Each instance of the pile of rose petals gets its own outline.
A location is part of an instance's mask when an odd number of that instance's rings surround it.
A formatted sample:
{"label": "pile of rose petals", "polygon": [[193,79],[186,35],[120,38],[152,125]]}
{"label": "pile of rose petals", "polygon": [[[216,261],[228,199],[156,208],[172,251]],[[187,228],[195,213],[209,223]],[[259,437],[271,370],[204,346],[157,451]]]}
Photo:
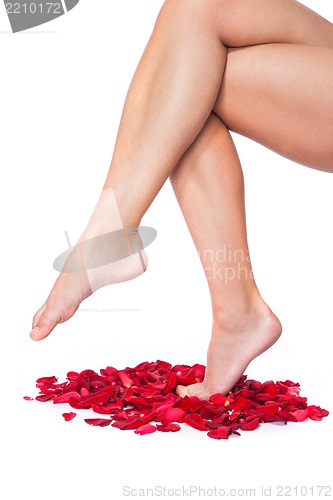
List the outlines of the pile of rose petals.
{"label": "pile of rose petals", "polygon": [[[200,431],[206,431],[208,436],[215,439],[226,439],[231,435],[240,435],[239,431],[254,430],[262,423],[271,422],[280,422],[285,424],[289,421],[300,422],[308,418],[319,421],[330,413],[316,405],[308,406],[306,398],[300,396],[300,384],[289,381],[281,382],[268,381],[264,383],[248,379],[244,374],[228,395],[213,394],[206,402],[195,396],[180,397],[174,391],[178,384],[186,386],[203,380],[205,369],[203,365],[173,365],[159,360],[155,362],[144,362],[135,367],[121,370],[111,367],[101,369],[99,374],[92,370],[85,370],[80,373],[68,372],[66,382],[58,383],[55,376],[39,378],[36,383],[40,393],[35,399],[42,402],[52,400],[54,404],[67,403],[73,409],[91,409],[101,417],[84,419],[89,425],[102,427],[110,425],[123,430],[132,430],[139,435],[148,434],[156,431],[167,432],[175,432],[181,429],[180,424],[186,424]],[[65,421],[71,421],[77,414],[73,412],[63,414]]]}

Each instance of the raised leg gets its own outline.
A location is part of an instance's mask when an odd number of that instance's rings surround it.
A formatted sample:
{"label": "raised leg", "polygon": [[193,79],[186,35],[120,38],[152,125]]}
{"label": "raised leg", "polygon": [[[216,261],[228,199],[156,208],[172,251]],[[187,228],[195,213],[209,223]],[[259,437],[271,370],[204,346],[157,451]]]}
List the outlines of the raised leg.
{"label": "raised leg", "polygon": [[[115,213],[107,213],[103,204],[96,207],[96,213],[107,220],[120,215],[122,226],[137,226],[159,190],[182,156],[201,131],[215,105],[220,90],[227,57],[227,47],[235,47],[276,42],[300,42],[306,35],[310,44],[319,45],[333,43],[332,25],[302,5],[292,0],[249,0],[245,2],[238,0],[167,0],[164,4],[151,37],[134,76],[126,101],[109,173],[104,188],[111,189],[116,201]],[[34,316],[32,338],[38,340],[45,338],[58,322],[67,320],[75,311],[80,303],[91,291],[85,276],[60,275],[44,305]],[[143,271],[142,264],[135,259],[132,272],[111,270],[104,281],[101,277],[96,280],[100,286],[112,283],[114,274],[128,280]],[[308,70],[303,76],[300,88],[301,94],[307,85]],[[95,234],[95,228],[88,225],[86,233]],[[325,71],[320,65],[319,71]]]}
{"label": "raised leg", "polygon": [[329,172],[333,172],[333,43],[327,48],[287,44],[272,44],[229,50],[228,61],[220,93],[215,105],[214,110],[229,128],[262,144],[283,156],[304,165]]}

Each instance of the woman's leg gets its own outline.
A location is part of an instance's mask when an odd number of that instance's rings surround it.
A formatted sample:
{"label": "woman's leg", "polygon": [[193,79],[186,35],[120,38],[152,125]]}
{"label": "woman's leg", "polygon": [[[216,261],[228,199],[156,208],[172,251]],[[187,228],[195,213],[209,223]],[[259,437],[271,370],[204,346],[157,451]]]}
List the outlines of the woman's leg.
{"label": "woman's leg", "polygon": [[[185,154],[170,177],[177,198],[200,256],[207,278],[211,296],[213,315],[213,329],[207,357],[207,368],[203,383],[185,387],[179,386],[176,392],[206,398],[216,392],[227,393],[255,357],[271,346],[280,335],[281,324],[263,301],[253,279],[247,245],[242,170],[228,128],[213,114],[199,136]],[[227,63],[222,87],[214,109],[230,128],[259,142],[293,160],[318,169],[333,171],[333,50],[286,44],[282,45],[269,45],[229,50]],[[285,79],[281,78],[282,69],[285,73]],[[302,78],[307,81],[307,85],[302,85]]]}
{"label": "woman's leg", "polygon": [[333,172],[333,44],[328,48],[286,44],[269,44],[259,46],[229,50],[228,62],[219,96],[213,109],[229,129],[249,138],[296,162],[316,169]]}
{"label": "woman's leg", "polygon": [[[123,226],[138,226],[141,218],[183,154],[201,130],[210,114],[220,90],[227,56],[227,46],[241,46],[277,42],[298,42],[307,35],[309,44],[319,45],[333,43],[332,25],[302,5],[292,0],[248,0],[244,2],[240,0],[167,0],[163,6],[154,30],[134,76],[125,104],[110,170],[104,188],[112,190],[112,199],[116,200],[115,213],[107,214],[102,205],[96,208],[107,219],[120,217]],[[46,337],[57,323],[67,320],[75,311],[82,300],[91,293],[91,288],[85,277],[60,275],[46,302],[34,317],[32,338],[39,340]],[[142,264],[132,256],[134,269],[127,275],[124,269],[117,275],[127,280],[143,271]],[[98,276],[99,286],[113,282],[113,272],[118,273],[112,268],[104,281]],[[88,227],[88,234],[95,234],[94,228]],[[307,83],[302,80],[301,89]]]}
{"label": "woman's leg", "polygon": [[[227,56],[227,47],[238,47],[271,43],[294,43],[333,47],[333,25],[301,4],[293,0],[206,0],[166,0],[159,15],[154,30],[136,71],[127,96],[111,165],[105,185],[114,189],[121,215],[125,224],[137,224],[185,151],[194,140],[202,128],[215,104],[222,82]],[[288,74],[283,74],[283,60],[277,80],[288,78]]]}
{"label": "woman's leg", "polygon": [[180,395],[189,394],[205,399],[217,392],[225,394],[232,388],[252,360],[271,346],[281,334],[281,324],[263,300],[257,288],[252,272],[246,233],[243,174],[236,150],[229,132],[226,127],[216,115],[212,113],[205,126],[194,143],[184,155],[170,177],[172,185],[199,254],[207,279],[211,296],[213,319],[212,334],[208,352],[205,377],[203,383],[186,387],[178,386],[177,391]]}

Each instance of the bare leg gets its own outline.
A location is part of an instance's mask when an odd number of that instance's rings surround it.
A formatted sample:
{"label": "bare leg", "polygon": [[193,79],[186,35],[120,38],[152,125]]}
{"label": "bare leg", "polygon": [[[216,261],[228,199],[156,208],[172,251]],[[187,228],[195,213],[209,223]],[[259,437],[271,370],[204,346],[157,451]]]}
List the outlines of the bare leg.
{"label": "bare leg", "polygon": [[333,43],[329,48],[311,47],[303,45],[277,44],[269,44],[260,46],[230,50],[222,87],[214,109],[229,129],[248,137],[286,157],[306,166],[333,173]]}
{"label": "bare leg", "polygon": [[184,155],[171,176],[171,182],[202,262],[211,294],[213,321],[212,335],[208,352],[204,383],[185,387],[176,387],[179,395],[195,395],[205,400],[215,393],[227,393],[240,378],[250,361],[267,349],[277,340],[281,333],[281,326],[280,322],[265,303],[260,295],[253,277],[246,235],[243,174],[236,150],[229,132],[219,118],[212,114],[207,123],[194,143]]}
{"label": "bare leg", "polygon": [[[110,170],[104,188],[112,188],[117,204],[117,208],[124,226],[136,226],[169,175],[186,150],[195,139],[203,127],[213,108],[220,90],[227,56],[227,46],[239,46],[277,42],[298,42],[307,34],[309,44],[333,43],[332,25],[300,4],[291,0],[249,0],[245,3],[239,0],[232,2],[224,0],[168,0],[163,6],[153,33],[134,76],[126,101]],[[73,277],[60,276],[46,302],[34,317],[33,326],[39,328],[32,333],[32,338],[39,340],[46,337],[58,322],[65,321],[74,313],[82,299],[89,295],[90,290],[82,277],[73,284]],[[298,76],[297,88],[307,87],[308,69],[304,75],[304,69]],[[101,279],[101,286],[114,282],[111,271],[103,284]],[[328,82],[326,91],[319,97],[324,103],[329,89]],[[325,73],[325,68],[319,63],[317,71]],[[308,92],[315,91],[312,81]],[[327,119],[327,110],[323,117],[323,124]],[[322,146],[326,154],[327,143]],[[86,230],[94,233],[93,227]],[[124,280],[129,278],[124,271]],[[134,269],[133,275],[140,273]],[[103,217],[110,218],[106,212]],[[295,63],[298,56],[294,53]]]}
{"label": "bare leg", "polygon": [[[272,345],[280,335],[281,329],[280,323],[261,298],[253,279],[246,238],[243,179],[238,157],[227,127],[213,114],[199,136],[185,154],[171,176],[172,185],[202,261],[210,289],[213,312],[213,330],[208,353],[206,374],[203,383],[185,387],[179,386],[176,391],[182,395],[188,394],[206,398],[216,392],[227,393],[254,358]],[[274,44],[240,49],[229,49],[228,61],[220,94],[214,109],[232,129],[257,141],[293,160],[318,169],[333,172],[333,50],[296,45]],[[301,83],[300,74],[305,75],[309,68],[315,71],[307,77],[308,88],[301,92],[295,82]],[[321,87],[316,70],[320,66],[325,69],[325,85]],[[282,67],[286,74],[286,80],[278,80]],[[325,93],[325,100],[317,99],[322,89]],[[312,94],[310,90],[313,77]],[[320,148],[316,146],[319,140]]]}

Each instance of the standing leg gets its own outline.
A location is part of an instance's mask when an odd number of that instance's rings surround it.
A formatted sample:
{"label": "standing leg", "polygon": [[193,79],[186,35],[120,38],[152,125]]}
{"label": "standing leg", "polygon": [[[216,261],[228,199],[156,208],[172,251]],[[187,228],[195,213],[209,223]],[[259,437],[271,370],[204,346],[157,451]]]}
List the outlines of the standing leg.
{"label": "standing leg", "polygon": [[281,334],[281,324],[263,300],[257,288],[252,272],[246,233],[243,174],[236,150],[229,132],[226,127],[213,113],[193,145],[184,155],[171,176],[172,185],[199,254],[207,279],[211,296],[213,319],[212,335],[208,351],[206,372],[203,383],[185,387],[179,386],[176,391],[181,395],[195,395],[205,400],[215,393],[227,393],[239,379],[250,362],[274,343]]}
{"label": "standing leg", "polygon": [[[254,358],[272,345],[281,332],[281,325],[261,298],[253,279],[246,239],[243,181],[241,167],[227,127],[213,114],[206,126],[171,175],[172,185],[202,261],[210,289],[213,312],[213,328],[208,353],[206,374],[203,383],[177,389],[179,394],[195,395],[205,399],[215,392],[227,393]],[[308,47],[300,45],[273,44],[228,51],[228,61],[220,94],[214,109],[230,128],[259,142],[282,155],[311,167],[333,173],[333,50],[329,48]],[[307,84],[302,86],[303,79]]]}
{"label": "standing leg", "polygon": [[[294,0],[233,0],[167,0],[164,4],[151,37],[134,76],[126,101],[109,173],[104,188],[111,190],[111,200],[99,202],[85,233],[94,236],[99,234],[100,227],[107,227],[109,231],[119,227],[119,216],[122,226],[136,226],[181,157],[198,135],[211,113],[220,90],[227,56],[227,46],[240,46],[278,42],[299,42],[307,33],[309,44],[333,43],[332,25],[327,21]],[[38,340],[45,338],[59,322],[65,321],[73,315],[82,300],[91,293],[90,281],[98,283],[98,287],[137,276],[145,268],[135,255],[129,255],[129,272],[126,271],[126,263],[122,262],[120,271],[113,265],[107,272],[104,279],[99,275],[87,281],[86,276],[60,275],[44,305],[34,316],[32,338]],[[94,224],[96,213],[101,214],[97,230]],[[109,205],[113,207],[111,212],[107,211]],[[300,88],[307,83],[302,81]]]}

